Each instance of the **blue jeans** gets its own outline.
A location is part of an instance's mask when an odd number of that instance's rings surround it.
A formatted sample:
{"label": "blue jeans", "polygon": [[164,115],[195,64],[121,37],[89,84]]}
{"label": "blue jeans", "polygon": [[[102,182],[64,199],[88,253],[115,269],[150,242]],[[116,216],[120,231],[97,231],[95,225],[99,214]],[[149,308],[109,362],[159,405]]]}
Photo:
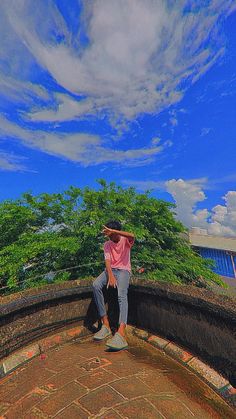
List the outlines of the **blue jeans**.
{"label": "blue jeans", "polygon": [[[118,296],[119,310],[120,310],[119,317],[119,324],[123,323],[127,324],[128,310],[128,298],[127,298],[130,276],[130,272],[126,270],[118,269],[112,269],[113,274],[117,281]],[[103,287],[107,285],[108,279],[108,275],[106,270],[101,273],[97,279],[93,283],[93,292],[95,301],[100,317],[102,317],[106,315],[105,303],[103,293]]]}

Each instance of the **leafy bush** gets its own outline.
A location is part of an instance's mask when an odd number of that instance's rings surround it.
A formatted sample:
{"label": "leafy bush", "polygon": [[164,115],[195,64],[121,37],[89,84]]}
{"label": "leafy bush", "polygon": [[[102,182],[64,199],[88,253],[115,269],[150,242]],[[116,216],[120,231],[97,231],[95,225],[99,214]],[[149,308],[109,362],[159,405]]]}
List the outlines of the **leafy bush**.
{"label": "leafy bush", "polygon": [[0,204],[0,279],[1,287],[6,287],[12,291],[49,282],[48,272],[63,271],[52,275],[53,281],[61,281],[81,277],[96,276],[104,267],[102,247],[105,239],[101,233],[102,227],[109,219],[117,219],[121,221],[124,229],[136,233],[136,242],[132,252],[133,267],[141,266],[145,277],[152,280],[161,280],[176,283],[194,283],[200,286],[202,277],[206,281],[213,281],[222,285],[219,277],[210,270],[212,262],[201,258],[180,235],[186,230],[183,225],[174,218],[174,205],[170,203],[151,197],[149,192],[141,194],[137,193],[133,187],[125,189],[113,183],[108,184],[103,180],[99,180],[100,187],[97,191],[87,187],[83,189],[71,187],[63,193],[57,194],[40,194],[38,197],[26,192],[18,201],[7,201]]}

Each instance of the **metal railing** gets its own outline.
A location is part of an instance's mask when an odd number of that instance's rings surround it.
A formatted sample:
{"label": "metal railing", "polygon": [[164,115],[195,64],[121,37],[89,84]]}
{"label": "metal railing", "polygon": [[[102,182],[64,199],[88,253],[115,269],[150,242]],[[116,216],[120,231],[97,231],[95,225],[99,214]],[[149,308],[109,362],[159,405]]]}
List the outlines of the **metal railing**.
{"label": "metal railing", "polygon": [[[20,285],[26,285],[27,281],[32,282],[41,278],[46,280],[48,275],[54,275],[54,276],[59,273],[64,272],[72,271],[76,269],[81,268],[93,266],[99,266],[103,264],[104,264],[104,259],[103,261],[93,262],[90,263],[77,265],[53,271],[51,270],[48,272],[41,274],[39,274],[33,277],[24,278],[23,280],[18,282],[12,286],[13,285],[7,285],[0,287],[0,294],[6,290],[11,289],[19,288]],[[133,265],[132,272],[136,272],[140,274],[143,274],[146,270],[147,269],[143,267],[144,263],[145,265],[149,264],[153,265],[155,263],[152,261],[140,261],[134,260],[132,264]],[[47,282],[49,283],[53,283],[53,277],[52,280]],[[66,282],[68,281],[63,281]]]}

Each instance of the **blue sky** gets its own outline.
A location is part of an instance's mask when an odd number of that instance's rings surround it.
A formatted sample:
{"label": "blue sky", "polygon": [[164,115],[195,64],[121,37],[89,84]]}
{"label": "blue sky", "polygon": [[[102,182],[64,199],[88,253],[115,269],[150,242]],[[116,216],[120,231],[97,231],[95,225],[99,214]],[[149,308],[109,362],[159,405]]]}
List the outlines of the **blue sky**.
{"label": "blue sky", "polygon": [[177,217],[187,226],[205,229],[209,234],[236,236],[236,126],[236,5],[234,0],[175,1],[171,0],[97,0],[90,2],[79,0],[46,0],[37,2],[37,9],[33,0],[2,0],[0,6],[0,139],[0,170],[1,181],[0,200],[19,197],[22,192],[30,191],[34,193],[63,191],[70,185],[96,187],[96,178],[115,181],[124,187],[135,186],[139,192],[151,188],[153,196],[177,203]]}

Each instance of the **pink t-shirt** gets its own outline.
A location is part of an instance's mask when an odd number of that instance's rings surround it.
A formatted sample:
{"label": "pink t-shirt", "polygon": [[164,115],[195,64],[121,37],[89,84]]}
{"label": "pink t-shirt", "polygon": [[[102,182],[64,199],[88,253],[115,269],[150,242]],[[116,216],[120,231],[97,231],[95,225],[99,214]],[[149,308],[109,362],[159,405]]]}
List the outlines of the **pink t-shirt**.
{"label": "pink t-shirt", "polygon": [[132,246],[134,243],[134,239],[131,238],[129,239],[123,236],[120,236],[120,240],[116,243],[110,240],[104,243],[104,254],[105,260],[109,259],[111,262],[111,266],[112,268],[128,270],[130,273],[131,271],[130,254],[130,250]]}

